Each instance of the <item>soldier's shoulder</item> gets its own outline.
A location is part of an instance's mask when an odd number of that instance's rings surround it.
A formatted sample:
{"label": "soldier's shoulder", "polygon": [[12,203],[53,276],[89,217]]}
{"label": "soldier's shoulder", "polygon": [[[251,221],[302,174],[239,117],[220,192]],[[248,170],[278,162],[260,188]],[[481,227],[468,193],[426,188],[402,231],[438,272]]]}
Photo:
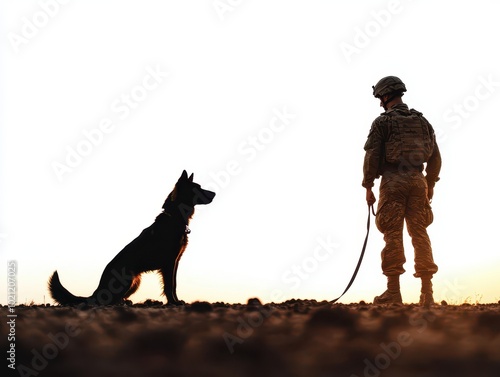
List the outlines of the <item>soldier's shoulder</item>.
{"label": "soldier's shoulder", "polygon": [[428,120],[423,114],[423,113],[412,108],[410,111],[411,113],[416,115],[424,121],[428,126],[432,127],[431,123]]}
{"label": "soldier's shoulder", "polygon": [[387,127],[388,121],[387,123],[388,118],[387,115],[381,114],[381,115],[374,119],[371,126],[368,136],[369,139],[376,138],[378,138],[385,134]]}
{"label": "soldier's shoulder", "polygon": [[379,116],[375,118],[372,124],[372,127],[378,127],[386,124],[387,121],[390,120],[390,114],[386,112],[382,113]]}

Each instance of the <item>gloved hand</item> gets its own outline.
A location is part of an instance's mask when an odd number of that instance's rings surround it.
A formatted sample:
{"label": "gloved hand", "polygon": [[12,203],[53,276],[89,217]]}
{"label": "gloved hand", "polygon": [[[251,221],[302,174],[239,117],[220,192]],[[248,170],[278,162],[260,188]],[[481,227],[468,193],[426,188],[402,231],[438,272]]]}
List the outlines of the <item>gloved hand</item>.
{"label": "gloved hand", "polygon": [[434,188],[428,187],[427,194],[429,201],[430,203],[432,200],[434,192]]}
{"label": "gloved hand", "polygon": [[374,193],[373,193],[371,188],[367,188],[366,191],[366,199],[368,206],[372,206],[376,201],[376,199]]}

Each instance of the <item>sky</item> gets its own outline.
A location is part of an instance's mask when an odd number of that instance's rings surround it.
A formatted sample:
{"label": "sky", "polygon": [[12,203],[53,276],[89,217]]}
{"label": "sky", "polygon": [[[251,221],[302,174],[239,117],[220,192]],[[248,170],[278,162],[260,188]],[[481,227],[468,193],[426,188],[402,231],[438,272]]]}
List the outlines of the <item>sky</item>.
{"label": "sky", "polygon": [[[218,193],[211,205],[198,207],[190,225],[189,245],[180,262],[178,273],[178,297],[186,302],[201,301],[239,303],[258,296],[263,302],[280,302],[291,299],[333,300],[343,292],[357,263],[366,232],[367,207],[361,182],[365,140],[373,120],[383,111],[370,88],[383,76],[396,75],[404,81],[408,90],[403,99],[410,106],[424,113],[435,129],[444,163],[433,199],[434,222],[428,229],[439,271],[434,278],[434,297],[452,304],[500,301],[500,268],[498,178],[499,103],[500,97],[499,3],[492,0],[463,1],[395,0],[373,1],[225,0],[171,1],[149,0],[26,1],[0,0],[0,248],[2,276],[8,276],[8,263],[15,260],[17,303],[53,303],[46,288],[49,276],[57,269],[63,285],[75,295],[88,296],[94,291],[105,266],[121,249],[152,223],[184,168],[204,187]],[[373,220],[365,257],[355,282],[340,302],[370,301],[386,289],[379,254],[385,244]],[[418,302],[420,281],[413,277],[413,248],[405,234],[406,272],[400,280],[404,302]],[[158,276],[151,272],[131,299],[138,303],[148,298],[163,301]],[[7,304],[7,278],[0,279],[0,303]]]}

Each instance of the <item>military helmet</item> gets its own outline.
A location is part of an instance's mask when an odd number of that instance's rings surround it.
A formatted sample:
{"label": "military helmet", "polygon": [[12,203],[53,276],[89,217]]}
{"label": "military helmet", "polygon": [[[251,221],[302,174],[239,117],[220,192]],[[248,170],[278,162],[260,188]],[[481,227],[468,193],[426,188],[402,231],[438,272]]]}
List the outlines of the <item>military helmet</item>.
{"label": "military helmet", "polygon": [[372,86],[373,90],[373,94],[376,98],[380,98],[386,94],[397,93],[402,93],[407,91],[405,85],[398,77],[394,76],[388,76],[379,80],[375,86]]}

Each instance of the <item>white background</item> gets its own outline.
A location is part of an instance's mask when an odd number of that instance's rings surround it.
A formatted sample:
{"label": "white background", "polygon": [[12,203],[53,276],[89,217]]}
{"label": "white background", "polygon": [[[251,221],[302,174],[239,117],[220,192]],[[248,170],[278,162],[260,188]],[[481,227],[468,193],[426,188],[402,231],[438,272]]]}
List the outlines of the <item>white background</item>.
{"label": "white background", "polygon": [[[403,100],[424,114],[436,130],[444,164],[433,202],[435,221],[429,230],[439,271],[434,280],[435,297],[454,303],[499,301],[498,170],[500,59],[498,44],[500,7],[496,1],[360,1],[352,2],[280,0],[162,1],[4,1],[0,1],[0,175],[0,243],[2,263],[18,261],[18,302],[52,302],[45,286],[49,275],[57,268],[63,284],[75,295],[91,295],[105,266],[121,249],[152,222],[183,169],[194,173],[196,182],[218,191],[212,204],[198,209],[191,223],[190,243],[179,267],[178,296],[188,302],[196,300],[242,302],[255,295],[268,302],[296,298],[333,299],[342,293],[355,267],[365,234],[367,211],[362,181],[363,146],[372,121],[382,111],[370,88],[385,75],[398,75],[409,89]],[[370,301],[386,288],[380,265],[381,235],[373,225],[366,256],[358,277],[343,302]],[[65,173],[57,175],[53,165],[67,164],[69,150],[87,143],[85,135],[109,120],[113,123],[95,146]],[[405,274],[401,282],[405,302],[418,301],[419,281],[413,278],[413,251],[407,238]],[[157,275],[149,274],[132,300],[161,299]],[[315,254],[322,239],[336,245],[332,254]],[[289,113],[289,122],[271,128],[276,112]],[[0,302],[5,301],[5,279],[0,280]],[[148,78],[151,69],[161,73],[156,82]],[[133,102],[125,105],[124,96],[131,96]]]}

